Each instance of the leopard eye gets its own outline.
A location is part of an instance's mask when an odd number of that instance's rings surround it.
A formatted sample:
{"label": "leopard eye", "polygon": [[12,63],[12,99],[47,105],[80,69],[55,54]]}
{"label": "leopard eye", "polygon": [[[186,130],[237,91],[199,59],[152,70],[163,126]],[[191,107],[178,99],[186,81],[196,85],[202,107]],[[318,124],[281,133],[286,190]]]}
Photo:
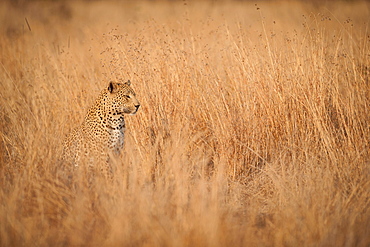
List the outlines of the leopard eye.
{"label": "leopard eye", "polygon": [[129,95],[125,95],[125,97],[129,99],[130,98],[132,97]]}

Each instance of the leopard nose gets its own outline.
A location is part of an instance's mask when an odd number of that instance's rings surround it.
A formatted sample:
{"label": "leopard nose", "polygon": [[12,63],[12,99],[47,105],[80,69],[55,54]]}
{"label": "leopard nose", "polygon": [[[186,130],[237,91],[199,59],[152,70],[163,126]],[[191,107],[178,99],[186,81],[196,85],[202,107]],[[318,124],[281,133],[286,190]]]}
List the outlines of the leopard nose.
{"label": "leopard nose", "polygon": [[139,105],[135,105],[136,109],[136,111],[139,109],[140,105],[138,104]]}

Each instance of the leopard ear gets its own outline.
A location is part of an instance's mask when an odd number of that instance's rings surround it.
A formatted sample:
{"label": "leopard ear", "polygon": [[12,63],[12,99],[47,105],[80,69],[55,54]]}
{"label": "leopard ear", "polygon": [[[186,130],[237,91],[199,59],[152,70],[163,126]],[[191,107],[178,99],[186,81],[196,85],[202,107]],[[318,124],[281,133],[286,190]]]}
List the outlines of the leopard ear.
{"label": "leopard ear", "polygon": [[113,83],[111,82],[109,82],[108,90],[111,94],[113,90]]}
{"label": "leopard ear", "polygon": [[129,86],[131,85],[131,83],[129,79],[125,84]]}
{"label": "leopard ear", "polygon": [[117,89],[117,83],[115,83],[112,81],[111,80],[108,87],[108,91],[111,93],[114,93]]}

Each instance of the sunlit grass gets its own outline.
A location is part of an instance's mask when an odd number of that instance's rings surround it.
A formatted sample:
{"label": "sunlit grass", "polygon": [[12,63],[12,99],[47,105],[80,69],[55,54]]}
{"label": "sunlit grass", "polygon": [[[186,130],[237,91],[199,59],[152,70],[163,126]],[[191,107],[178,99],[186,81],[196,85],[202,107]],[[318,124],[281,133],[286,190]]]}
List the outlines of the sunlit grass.
{"label": "sunlit grass", "polygon": [[[366,246],[370,245],[369,174],[370,157],[369,134],[370,63],[368,6],[361,2],[339,2],[325,5],[296,2],[200,2],[66,2],[41,1],[19,6],[5,2],[0,4],[0,172],[0,246],[80,246],[308,246]],[[142,107],[136,115],[126,117],[127,131],[124,149],[120,160],[116,161],[117,168],[113,184],[97,174],[92,186],[87,186],[83,172],[74,174],[72,183],[68,184],[58,177],[58,169],[64,165],[60,158],[62,140],[69,131],[80,124],[89,107],[108,82],[116,79],[131,80]]]}

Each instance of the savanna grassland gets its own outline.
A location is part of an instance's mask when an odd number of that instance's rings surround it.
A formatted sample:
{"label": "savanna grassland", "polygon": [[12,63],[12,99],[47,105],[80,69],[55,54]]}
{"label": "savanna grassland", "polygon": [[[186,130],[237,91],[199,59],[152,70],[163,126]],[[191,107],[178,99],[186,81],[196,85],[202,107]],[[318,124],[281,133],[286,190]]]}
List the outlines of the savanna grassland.
{"label": "savanna grassland", "polygon": [[[370,4],[362,1],[324,2],[224,1],[138,1],[134,2],[94,1],[2,1],[0,8],[0,246],[370,246]],[[86,185],[83,171],[73,176],[73,186],[58,177],[58,168],[64,165],[61,159],[62,141],[66,134],[81,123],[90,105],[109,80],[130,80],[142,106],[136,115],[126,117],[127,130],[124,150],[116,164],[116,171],[112,182],[97,174],[93,184]]]}

